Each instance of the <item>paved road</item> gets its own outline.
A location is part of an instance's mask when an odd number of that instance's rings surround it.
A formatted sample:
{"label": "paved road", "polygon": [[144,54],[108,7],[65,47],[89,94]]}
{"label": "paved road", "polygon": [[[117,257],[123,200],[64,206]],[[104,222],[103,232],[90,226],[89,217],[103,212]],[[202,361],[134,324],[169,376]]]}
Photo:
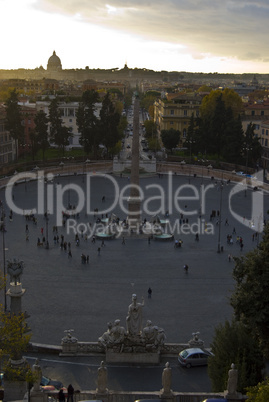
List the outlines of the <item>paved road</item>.
{"label": "paved road", "polygon": [[[125,321],[132,294],[136,293],[139,299],[145,296],[144,323],[148,319],[165,330],[168,342],[187,342],[191,337],[192,332],[198,331],[206,346],[210,346],[214,335],[214,327],[232,317],[232,310],[229,304],[229,298],[234,286],[232,275],[233,263],[228,262],[228,254],[239,256],[252,249],[258,242],[252,240],[253,229],[243,226],[244,217],[251,219],[251,198],[254,191],[248,190],[246,198],[243,192],[233,195],[232,208],[242,215],[242,223],[235,220],[229,211],[228,201],[232,188],[232,184],[224,186],[222,194],[222,210],[221,243],[224,247],[224,253],[217,253],[219,230],[215,220],[213,234],[201,234],[199,243],[194,241],[194,235],[181,233],[174,236],[183,240],[183,246],[180,250],[173,247],[173,243],[154,241],[148,244],[147,237],[126,236],[125,246],[119,239],[105,242],[99,257],[97,250],[101,243],[81,240],[79,248],[75,246],[75,233],[67,235],[64,229],[59,230],[72,245],[72,258],[68,259],[67,253],[61,250],[58,243],[54,246],[52,228],[55,223],[55,216],[50,216],[48,229],[50,246],[49,250],[36,246],[37,238],[41,236],[41,228],[45,228],[44,216],[38,216],[37,226],[29,222],[29,242],[25,236],[25,217],[14,214],[13,221],[6,220],[7,231],[5,237],[7,259],[15,257],[24,261],[25,265],[22,282],[26,291],[22,301],[23,307],[30,315],[28,322],[33,332],[32,341],[49,344],[59,345],[66,329],[74,329],[74,335],[81,341],[96,341],[106,330],[108,321],[121,320],[121,325],[125,326]],[[160,194],[157,186],[161,186],[165,195],[163,212],[167,210],[171,197],[169,193],[169,181],[167,177],[159,178],[156,176],[139,180],[146,198],[155,196],[148,205],[152,213],[142,215],[149,220],[160,205]],[[88,194],[93,209],[111,205],[114,199],[114,188],[110,181],[96,175],[92,179],[93,186]],[[33,208],[36,204],[36,183],[18,184],[14,189],[14,202],[23,208]],[[206,212],[202,217],[209,226],[209,216],[212,210],[220,209],[220,190],[218,184],[206,192]],[[231,233],[235,226],[237,235],[243,236],[244,248],[242,254],[237,243],[232,246],[226,244],[226,236]],[[82,187],[86,185],[80,176],[69,177],[59,177],[51,187],[55,191],[56,182],[64,185],[73,182]],[[188,177],[172,176],[172,194],[180,187],[188,183]],[[200,201],[183,200],[180,205],[185,212],[200,208]],[[87,216],[82,212],[77,223],[95,223],[94,216]],[[126,217],[118,203],[112,210],[122,219]],[[128,184],[127,178],[114,178],[121,189]],[[173,223],[180,216],[173,206],[169,219]],[[82,264],[80,257],[82,252],[89,255],[89,264]],[[78,203],[75,194],[71,191],[69,195],[71,203]],[[152,298],[147,300],[147,290],[150,285],[153,291]],[[191,183],[200,187],[201,179],[192,179]],[[181,192],[187,196],[193,195],[193,191],[186,189]],[[185,274],[183,267],[186,262],[189,266],[189,274]],[[197,215],[188,219],[190,224],[197,222]],[[264,210],[268,211],[268,198],[266,194]],[[4,200],[4,191],[0,190],[0,199]],[[227,217],[230,226],[223,225]],[[106,198],[105,203],[100,202],[104,194]],[[212,182],[204,180],[208,186]],[[67,204],[67,192],[64,199]],[[7,216],[9,211],[6,206]]]}
{"label": "paved road", "polygon": [[[107,365],[108,375],[108,389],[118,391],[159,391],[162,387],[162,372],[166,362],[169,361],[172,372],[172,389],[177,392],[211,392],[211,386],[206,367],[197,367],[190,369],[183,368],[178,365],[176,358],[167,358],[161,362],[160,366],[146,366],[116,365],[111,364]],[[52,379],[60,379],[66,387],[71,383],[75,389],[84,390],[91,390],[96,389],[97,371],[100,366],[100,359],[92,357],[78,358],[63,358],[47,355],[42,355],[39,360],[43,375],[49,376]],[[29,363],[33,365],[36,357],[27,356]]]}

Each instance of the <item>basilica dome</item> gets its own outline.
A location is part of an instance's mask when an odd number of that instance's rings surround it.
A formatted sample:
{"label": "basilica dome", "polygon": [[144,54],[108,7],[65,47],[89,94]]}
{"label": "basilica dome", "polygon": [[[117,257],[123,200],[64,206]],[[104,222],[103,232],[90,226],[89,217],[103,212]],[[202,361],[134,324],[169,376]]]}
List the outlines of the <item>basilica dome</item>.
{"label": "basilica dome", "polygon": [[53,51],[53,55],[48,59],[47,68],[48,71],[57,71],[62,70],[62,66],[60,58],[57,56],[55,51]]}

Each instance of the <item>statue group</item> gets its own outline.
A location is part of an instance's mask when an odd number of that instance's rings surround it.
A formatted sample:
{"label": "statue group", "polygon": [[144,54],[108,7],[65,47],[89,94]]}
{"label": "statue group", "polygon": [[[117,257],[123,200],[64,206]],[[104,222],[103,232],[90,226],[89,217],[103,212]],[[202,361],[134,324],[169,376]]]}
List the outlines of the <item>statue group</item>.
{"label": "statue group", "polygon": [[142,303],[137,302],[137,298],[136,294],[132,294],[132,302],[128,308],[128,313],[126,319],[126,329],[122,326],[120,326],[120,320],[116,319],[113,323],[109,321],[107,330],[98,340],[99,344],[106,350],[111,349],[116,352],[147,352],[158,351],[164,344],[166,338],[164,330],[157,326],[153,326],[151,321],[149,319],[143,329],[143,313],[144,300],[142,297]]}

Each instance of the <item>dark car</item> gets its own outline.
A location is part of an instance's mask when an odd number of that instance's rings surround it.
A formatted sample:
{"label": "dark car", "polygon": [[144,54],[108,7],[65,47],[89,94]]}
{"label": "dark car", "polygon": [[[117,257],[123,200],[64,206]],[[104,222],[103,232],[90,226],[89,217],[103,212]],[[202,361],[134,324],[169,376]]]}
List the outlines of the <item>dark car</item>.
{"label": "dark car", "polygon": [[63,386],[62,382],[61,382],[57,380],[53,380],[47,377],[43,376],[42,376],[40,385],[43,386],[52,386],[59,390],[62,388],[63,388]]}

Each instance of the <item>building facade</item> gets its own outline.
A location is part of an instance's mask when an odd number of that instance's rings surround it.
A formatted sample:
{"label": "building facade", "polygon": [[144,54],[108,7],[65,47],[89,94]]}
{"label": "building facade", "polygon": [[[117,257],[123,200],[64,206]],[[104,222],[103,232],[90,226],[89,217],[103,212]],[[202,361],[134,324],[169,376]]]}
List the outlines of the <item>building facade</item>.
{"label": "building facade", "polygon": [[183,144],[187,134],[188,127],[190,123],[191,116],[198,117],[199,115],[199,111],[202,99],[203,98],[197,95],[173,94],[167,94],[165,98],[161,99],[157,99],[154,104],[154,122],[156,123],[158,132],[160,134],[162,130],[167,130],[172,129],[179,130],[181,134],[180,137],[179,144],[182,145]]}
{"label": "building facade", "polygon": [[5,109],[3,105],[0,105],[0,165],[6,164],[13,161],[15,157],[16,153],[16,147],[15,142],[12,138],[8,130],[6,129],[5,124]]}

